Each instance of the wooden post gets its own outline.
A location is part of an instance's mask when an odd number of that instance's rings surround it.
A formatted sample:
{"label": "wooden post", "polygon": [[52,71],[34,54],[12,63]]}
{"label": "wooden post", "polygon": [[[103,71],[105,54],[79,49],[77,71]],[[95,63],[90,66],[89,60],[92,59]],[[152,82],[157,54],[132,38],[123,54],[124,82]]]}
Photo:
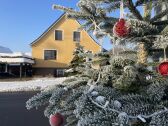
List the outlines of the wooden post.
{"label": "wooden post", "polygon": [[20,63],[20,78],[22,78],[22,63]]}
{"label": "wooden post", "polygon": [[24,74],[26,78],[27,76],[27,64],[25,62],[25,68],[24,66],[25,70],[24,68]]}
{"label": "wooden post", "polygon": [[5,71],[7,74],[8,70],[8,64],[6,62],[5,67]]}

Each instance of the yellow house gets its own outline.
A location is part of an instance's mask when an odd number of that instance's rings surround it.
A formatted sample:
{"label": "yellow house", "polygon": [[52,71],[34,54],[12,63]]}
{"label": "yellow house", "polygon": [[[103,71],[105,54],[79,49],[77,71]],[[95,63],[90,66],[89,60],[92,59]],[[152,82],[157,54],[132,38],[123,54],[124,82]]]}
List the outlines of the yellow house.
{"label": "yellow house", "polygon": [[60,18],[53,23],[42,35],[33,42],[31,43],[32,51],[32,56],[35,60],[35,64],[33,66],[34,74],[37,75],[46,75],[63,76],[64,74],[64,70],[67,68],[73,57],[73,52],[76,47],[77,43],[84,47],[85,50],[89,50],[93,52],[94,53],[99,52],[101,48],[99,44],[97,44],[95,40],[84,30],[83,30],[79,32],[78,29],[80,27],[80,23],[76,20],[67,18],[65,12],[64,14],[60,16]]}

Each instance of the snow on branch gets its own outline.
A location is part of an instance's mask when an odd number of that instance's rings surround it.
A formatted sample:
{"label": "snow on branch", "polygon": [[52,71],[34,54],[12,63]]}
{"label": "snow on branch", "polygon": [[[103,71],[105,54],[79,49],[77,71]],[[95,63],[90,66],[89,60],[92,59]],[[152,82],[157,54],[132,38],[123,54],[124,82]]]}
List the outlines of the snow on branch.
{"label": "snow on branch", "polygon": [[[145,118],[146,119],[148,119],[158,115],[160,115],[164,113],[168,112],[168,110],[165,106],[164,109],[165,110],[161,110],[157,112],[152,113],[154,114],[146,115],[139,115],[135,116],[131,115],[128,115],[129,119],[139,119],[143,122],[146,122]],[[119,115],[123,113],[124,113],[126,112],[119,111],[115,109],[113,109],[108,106],[109,102],[107,100],[105,105],[101,105],[93,100],[91,95],[89,94],[87,94],[89,99],[93,104],[99,108],[103,109],[105,111],[111,111],[119,114]]]}
{"label": "snow on branch", "polygon": [[168,15],[168,9],[166,9],[160,13],[156,15],[152,18],[151,18],[150,22],[153,22],[165,16],[166,15]]}
{"label": "snow on branch", "polygon": [[162,25],[168,25],[168,20],[163,20],[165,21],[160,21],[152,22],[153,25],[159,25],[157,26]]}
{"label": "snow on branch", "polygon": [[77,15],[84,15],[89,16],[85,14],[77,11],[75,11],[71,8],[69,8],[62,6],[54,4],[52,6],[53,9],[57,9],[65,12]]}

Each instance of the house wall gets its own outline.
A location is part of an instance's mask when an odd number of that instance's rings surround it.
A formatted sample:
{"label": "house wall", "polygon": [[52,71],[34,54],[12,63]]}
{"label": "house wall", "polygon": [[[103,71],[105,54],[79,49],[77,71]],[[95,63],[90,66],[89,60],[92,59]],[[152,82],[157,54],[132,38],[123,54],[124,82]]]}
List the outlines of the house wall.
{"label": "house wall", "polygon": [[[73,57],[73,52],[76,46],[76,42],[73,41],[73,32],[79,30],[77,29],[81,26],[80,25],[76,20],[71,19],[67,19],[66,16],[63,16],[59,22],[51,29],[50,29],[48,33],[42,37],[39,41],[32,45],[32,57],[35,58],[35,65],[32,66],[35,68],[67,68],[69,64]],[[94,53],[98,52],[100,50],[100,46],[90,37],[86,31],[82,30],[81,33],[81,38],[80,45],[84,46],[85,51],[86,50],[90,50]],[[57,51],[57,59],[55,60],[44,60],[44,50],[47,49],[56,49]],[[64,31],[63,32],[63,41],[56,41],[55,38],[55,31],[56,29]]]}
{"label": "house wall", "polygon": [[63,70],[64,71],[64,69],[58,68],[60,69],[54,68],[34,68],[33,70],[33,74],[36,76],[41,76],[46,77],[44,76],[55,77],[63,77],[64,75],[64,73],[62,75],[58,75],[58,70]]}

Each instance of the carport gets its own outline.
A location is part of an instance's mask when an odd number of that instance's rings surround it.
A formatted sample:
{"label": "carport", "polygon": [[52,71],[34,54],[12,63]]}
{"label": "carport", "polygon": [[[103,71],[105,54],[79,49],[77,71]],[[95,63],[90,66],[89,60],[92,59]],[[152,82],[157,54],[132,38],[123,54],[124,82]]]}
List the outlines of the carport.
{"label": "carport", "polygon": [[0,53],[0,73],[8,73],[12,74],[16,76],[19,76],[21,79],[23,76],[26,77],[32,75],[32,64],[34,64],[34,59],[30,56],[23,53]]}

